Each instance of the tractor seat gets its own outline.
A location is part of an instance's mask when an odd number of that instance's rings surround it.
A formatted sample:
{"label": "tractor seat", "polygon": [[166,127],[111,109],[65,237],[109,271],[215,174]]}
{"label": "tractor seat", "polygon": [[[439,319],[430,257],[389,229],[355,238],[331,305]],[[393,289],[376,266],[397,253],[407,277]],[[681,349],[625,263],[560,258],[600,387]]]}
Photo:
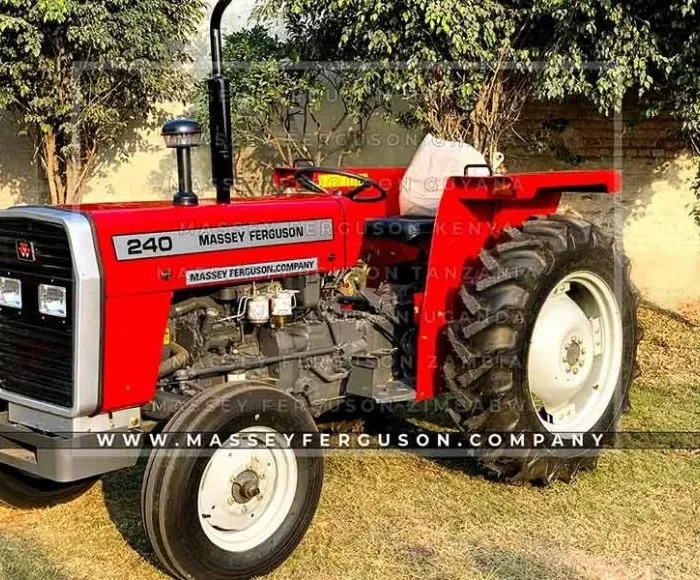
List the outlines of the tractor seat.
{"label": "tractor seat", "polygon": [[408,244],[414,244],[422,242],[430,238],[433,232],[435,221],[435,217],[417,216],[395,216],[397,217],[377,218],[367,219],[365,223],[365,236],[372,238],[389,239],[399,241]]}

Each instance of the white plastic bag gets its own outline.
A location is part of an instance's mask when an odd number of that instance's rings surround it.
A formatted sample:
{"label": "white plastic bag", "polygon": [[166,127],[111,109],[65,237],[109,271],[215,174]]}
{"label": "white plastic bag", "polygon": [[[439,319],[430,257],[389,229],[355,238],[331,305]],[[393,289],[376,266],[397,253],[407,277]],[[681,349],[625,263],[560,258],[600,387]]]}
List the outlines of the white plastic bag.
{"label": "white plastic bag", "polygon": [[[465,165],[487,165],[484,156],[472,146],[466,143],[442,140],[428,134],[418,148],[402,180],[400,196],[400,210],[402,215],[419,216],[432,216],[436,214],[448,177],[464,175]],[[489,176],[489,170],[485,167],[471,169],[470,176]]]}

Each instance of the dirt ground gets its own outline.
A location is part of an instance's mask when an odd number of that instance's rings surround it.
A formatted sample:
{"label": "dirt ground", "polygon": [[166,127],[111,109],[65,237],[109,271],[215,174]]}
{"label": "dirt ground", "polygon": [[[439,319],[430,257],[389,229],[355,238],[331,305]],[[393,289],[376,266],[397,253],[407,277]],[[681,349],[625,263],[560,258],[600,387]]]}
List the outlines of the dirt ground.
{"label": "dirt ground", "polygon": [[[571,484],[558,483],[545,489],[498,485],[473,474],[468,466],[397,452],[334,455],[327,460],[326,481],[318,514],[306,538],[290,560],[270,577],[275,580],[338,579],[477,579],[692,578],[700,577],[700,456],[692,452],[607,451],[595,472],[583,474]],[[22,511],[0,508],[0,577],[10,580],[81,579],[152,579],[165,577],[155,566],[139,519],[140,466],[130,471],[107,476],[87,494],[69,504],[44,510]],[[623,422],[627,430],[700,431],[700,328],[659,311],[644,308],[640,315],[646,331],[640,354],[643,373],[633,388],[633,411]]]}

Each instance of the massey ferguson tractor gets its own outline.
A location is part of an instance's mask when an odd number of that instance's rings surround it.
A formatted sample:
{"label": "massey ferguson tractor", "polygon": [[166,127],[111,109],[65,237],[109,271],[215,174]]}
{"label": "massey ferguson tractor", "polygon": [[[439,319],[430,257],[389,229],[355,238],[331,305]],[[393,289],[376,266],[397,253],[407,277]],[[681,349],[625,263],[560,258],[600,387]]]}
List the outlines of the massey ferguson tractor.
{"label": "massey ferguson tractor", "polygon": [[[135,465],[139,452],[86,449],[80,442],[98,432],[131,432],[247,434],[262,441],[270,434],[317,432],[316,421],[351,400],[388,404],[429,400],[445,392],[455,424],[466,432],[563,434],[613,432],[627,405],[639,333],[636,321],[637,296],[629,277],[629,261],[598,228],[580,219],[555,215],[562,192],[615,193],[621,183],[615,171],[579,171],[494,175],[486,168],[469,168],[445,181],[436,215],[401,215],[400,200],[404,168],[330,168],[301,163],[275,171],[278,195],[231,200],[234,175],[228,84],[222,74],[220,22],[230,0],[220,0],[211,19],[213,75],[209,81],[211,151],[216,200],[199,200],[192,190],[188,154],[200,131],[195,123],[177,119],[163,127],[167,146],[177,148],[180,184],[173,202],[96,204],[77,207],[16,206],[0,213],[0,492],[5,503],[27,507],[58,503],[85,491],[101,474]],[[145,529],[163,569],[178,579],[238,579],[263,575],[281,564],[301,541],[316,511],[323,480],[322,455],[297,448],[261,445],[196,450],[152,447],[144,475],[141,506]],[[486,474],[505,482],[550,482],[592,467],[596,458],[584,450],[563,455],[532,449],[513,454],[497,449],[483,452],[477,461]]]}

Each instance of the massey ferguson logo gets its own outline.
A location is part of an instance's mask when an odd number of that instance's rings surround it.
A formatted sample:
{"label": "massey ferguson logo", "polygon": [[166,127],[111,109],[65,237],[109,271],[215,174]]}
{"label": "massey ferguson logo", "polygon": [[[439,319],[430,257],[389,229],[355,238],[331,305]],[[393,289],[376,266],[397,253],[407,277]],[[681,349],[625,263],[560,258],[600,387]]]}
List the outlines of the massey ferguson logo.
{"label": "massey ferguson logo", "polygon": [[28,241],[22,240],[16,240],[16,246],[17,256],[19,260],[33,262],[35,261],[35,253],[33,243]]}

